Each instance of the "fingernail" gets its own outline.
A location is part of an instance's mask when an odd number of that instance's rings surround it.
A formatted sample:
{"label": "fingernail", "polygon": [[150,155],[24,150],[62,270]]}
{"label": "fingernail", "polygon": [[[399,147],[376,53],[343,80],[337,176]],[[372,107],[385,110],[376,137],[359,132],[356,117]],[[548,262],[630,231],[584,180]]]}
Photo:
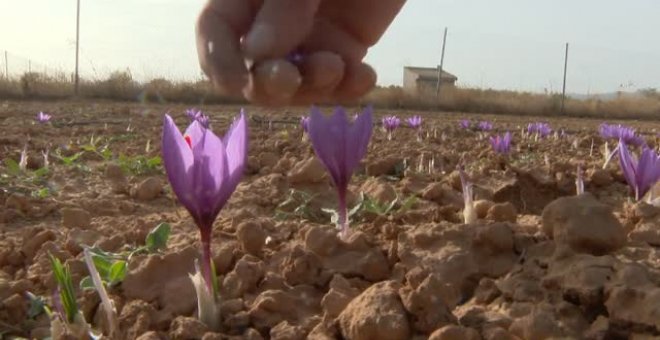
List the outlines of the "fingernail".
{"label": "fingernail", "polygon": [[262,59],[268,56],[276,44],[274,32],[271,26],[266,24],[258,24],[250,30],[244,41],[244,50],[248,57],[255,59]]}

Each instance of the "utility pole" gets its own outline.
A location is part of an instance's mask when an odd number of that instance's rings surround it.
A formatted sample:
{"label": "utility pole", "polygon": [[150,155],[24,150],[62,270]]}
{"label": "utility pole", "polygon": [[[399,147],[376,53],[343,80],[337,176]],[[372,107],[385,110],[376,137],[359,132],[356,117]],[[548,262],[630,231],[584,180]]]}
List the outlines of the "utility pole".
{"label": "utility pole", "polygon": [[446,43],[448,27],[445,27],[444,31],[442,48],[440,66],[439,64],[438,71],[438,78],[436,88],[436,98],[438,99],[440,96],[443,69],[445,52]]}
{"label": "utility pole", "polygon": [[566,86],[567,70],[568,61],[568,57],[569,43],[566,43],[565,48],[565,61],[564,65],[563,82],[562,91],[561,108],[561,112],[563,115],[565,108]]}
{"label": "utility pole", "polygon": [[5,65],[5,77],[7,81],[9,79],[8,62],[8,53],[5,49],[4,53]]}
{"label": "utility pole", "polygon": [[76,27],[76,41],[75,64],[75,77],[74,81],[75,83],[74,87],[75,91],[75,95],[78,96],[79,92],[79,48],[80,26],[80,0],[77,0],[77,4]]}

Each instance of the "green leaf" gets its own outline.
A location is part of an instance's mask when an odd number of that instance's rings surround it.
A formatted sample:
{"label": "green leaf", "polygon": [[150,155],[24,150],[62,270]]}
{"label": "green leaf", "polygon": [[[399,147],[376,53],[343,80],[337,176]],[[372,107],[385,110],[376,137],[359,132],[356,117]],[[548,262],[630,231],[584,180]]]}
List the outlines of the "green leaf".
{"label": "green leaf", "polygon": [[49,171],[48,168],[43,167],[34,171],[33,174],[34,176],[39,178],[44,177],[47,175],[48,175]]}
{"label": "green leaf", "polygon": [[70,166],[80,158],[80,157],[85,153],[81,151],[73,155],[68,157],[64,156],[61,156],[58,152],[58,157],[62,162],[65,165]]}
{"label": "green leaf", "polygon": [[86,145],[81,146],[81,149],[87,152],[96,152],[97,150],[96,146],[88,144]]}
{"label": "green leaf", "polygon": [[95,253],[92,257],[95,267],[96,267],[99,274],[102,278],[106,278],[109,277],[109,273],[111,272],[111,268],[113,264],[113,262],[110,258],[105,256],[99,255]]}
{"label": "green leaf", "polygon": [[54,276],[59,288],[61,302],[66,315],[65,315],[67,323],[73,323],[78,312],[78,308],[77,304],[71,276],[68,266],[63,266],[59,259],[58,259],[51,254],[49,254]]}
{"label": "green leaf", "polygon": [[171,226],[167,223],[161,223],[154,228],[154,229],[150,231],[145,240],[145,244],[149,252],[154,252],[160,250],[165,249],[171,232]]}
{"label": "green leaf", "polygon": [[33,191],[32,190],[31,196],[37,198],[42,198],[42,199],[47,197],[50,195],[50,191],[49,188],[41,188],[41,189]]}
{"label": "green leaf", "polygon": [[215,265],[213,261],[212,260],[210,264],[211,266],[211,278],[213,290],[213,296],[216,297],[219,291],[219,284],[216,269]]}
{"label": "green leaf", "polygon": [[107,282],[108,281],[110,285],[114,285],[118,283],[123,281],[126,275],[127,269],[127,262],[119,260],[113,263],[110,269]]}
{"label": "green leaf", "polygon": [[103,159],[106,160],[106,161],[111,159],[113,155],[113,154],[108,145],[106,145],[101,151],[100,153]]}
{"label": "green leaf", "polygon": [[86,276],[80,281],[80,285],[79,285],[81,290],[94,290],[95,288],[93,281],[89,275],[87,276]]}
{"label": "green leaf", "polygon": [[19,164],[14,160],[9,158],[4,160],[5,167],[7,168],[7,173],[14,176],[19,175],[21,172]]}
{"label": "green leaf", "polygon": [[162,164],[162,160],[160,156],[156,156],[147,160],[147,166],[152,169],[157,167],[161,165]]}
{"label": "green leaf", "polygon": [[398,210],[401,212],[404,212],[410,209],[414,206],[417,201],[417,199],[415,196],[411,196],[405,200],[402,205]]}

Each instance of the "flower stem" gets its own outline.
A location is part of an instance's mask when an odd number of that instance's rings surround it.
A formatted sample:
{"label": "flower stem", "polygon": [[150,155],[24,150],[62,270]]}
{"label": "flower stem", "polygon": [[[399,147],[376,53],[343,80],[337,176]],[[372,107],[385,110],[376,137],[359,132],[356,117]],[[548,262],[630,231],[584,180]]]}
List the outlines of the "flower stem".
{"label": "flower stem", "polygon": [[348,220],[347,205],[346,203],[345,192],[339,194],[339,208],[338,206],[339,221],[338,221],[340,229],[340,238],[345,240],[348,236],[349,229]]}
{"label": "flower stem", "polygon": [[202,256],[201,271],[205,282],[209,291],[215,294],[213,287],[211,264],[210,237],[211,239],[211,228],[207,228],[206,230],[202,229],[200,233],[201,234],[202,248]]}

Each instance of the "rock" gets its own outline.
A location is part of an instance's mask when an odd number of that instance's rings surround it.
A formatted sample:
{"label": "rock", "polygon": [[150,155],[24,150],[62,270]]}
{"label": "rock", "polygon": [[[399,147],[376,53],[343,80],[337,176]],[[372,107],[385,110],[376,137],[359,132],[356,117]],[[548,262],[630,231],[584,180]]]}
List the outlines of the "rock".
{"label": "rock", "polygon": [[450,309],[444,302],[446,298],[443,298],[446,287],[440,278],[435,275],[431,274],[420,284],[414,288],[407,286],[400,289],[399,292],[404,306],[409,313],[413,315],[413,326],[416,331],[428,334],[445,325],[456,322],[456,317],[452,314]]}
{"label": "rock", "polygon": [[401,264],[409,268],[421,267],[425,273],[416,281],[421,283],[430,271],[438,276],[446,287],[443,300],[451,309],[464,299],[464,293],[468,293],[477,282],[471,283],[471,277],[477,276],[480,272],[480,268],[489,265],[478,263],[473,250],[473,234],[468,232],[469,227],[450,223],[443,223],[439,224],[420,224],[405,232],[399,233],[397,243],[397,255]]}
{"label": "rock", "polygon": [[282,265],[282,273],[287,283],[293,286],[300,284],[319,285],[323,285],[327,279],[327,275],[322,275],[322,263],[319,257],[310,251],[306,251],[299,245],[294,247],[286,258]]}
{"label": "rock", "polygon": [[367,175],[376,177],[383,175],[394,175],[396,172],[396,167],[403,162],[401,159],[396,157],[384,157],[367,162],[366,169]]}
{"label": "rock", "polygon": [[489,210],[494,204],[495,203],[489,200],[478,200],[474,202],[474,208],[478,218],[482,219],[486,218],[487,215]]}
{"label": "rock", "polygon": [[430,336],[428,340],[481,340],[481,337],[477,331],[471,328],[461,326],[453,325],[447,325],[433,332]]}
{"label": "rock", "polygon": [[30,332],[30,339],[45,339],[50,337],[51,336],[51,332],[50,327],[39,327],[32,329]]}
{"label": "rock", "polygon": [[351,301],[354,298],[360,294],[359,290],[351,286],[349,282],[341,275],[335,275],[329,285],[330,289],[326,295],[322,298],[321,304],[326,315],[331,318],[336,318],[345,308]]}
{"label": "rock", "polygon": [[589,253],[595,255],[603,255],[614,251],[622,247],[626,240],[626,234],[623,227],[613,214],[610,207],[599,202],[590,193],[577,196],[559,198],[545,207],[542,214],[543,231],[557,242],[567,245],[576,252]]}
{"label": "rock", "polygon": [[393,186],[385,181],[375,178],[369,178],[362,186],[360,190],[364,193],[370,198],[382,204],[388,204],[393,201],[397,198],[397,194]]}
{"label": "rock", "polygon": [[316,289],[310,286],[305,285],[302,285],[287,289],[287,291],[279,290],[268,290],[264,291],[256,297],[247,315],[246,313],[248,323],[263,334],[268,334],[271,329],[281,322],[286,320],[291,324],[300,325],[317,313],[320,299],[320,295]]}
{"label": "rock", "polygon": [[335,252],[340,247],[337,235],[336,237],[337,232],[335,228],[314,227],[310,227],[304,235],[304,242],[306,248],[320,256],[327,256]]}
{"label": "rock", "polygon": [[107,164],[105,171],[105,177],[109,180],[111,184],[112,192],[118,194],[128,193],[128,181],[124,174],[123,170],[119,165],[115,164]]}
{"label": "rock", "polygon": [[488,329],[484,330],[483,335],[484,340],[524,340],[512,334],[507,330],[500,327],[493,327]]}
{"label": "rock", "polygon": [[104,174],[106,178],[112,181],[125,181],[126,179],[124,173],[122,169],[119,165],[111,163],[106,166],[106,168]]}
{"label": "rock", "polygon": [[517,212],[515,206],[509,202],[499,203],[495,204],[488,210],[486,218],[497,222],[510,222],[515,223],[517,219]]}
{"label": "rock", "polygon": [[492,302],[496,298],[501,295],[501,293],[498,288],[494,280],[487,278],[482,278],[479,283],[475,290],[474,295],[475,302],[478,304],[488,304]]}
{"label": "rock", "polygon": [[592,323],[589,328],[585,333],[585,338],[594,339],[604,339],[610,327],[609,320],[608,318],[600,314]]}
{"label": "rock", "polygon": [[149,177],[138,184],[133,193],[133,196],[137,199],[141,201],[150,201],[156,199],[162,193],[163,185],[160,179],[155,177]]}
{"label": "rock", "polygon": [[351,234],[346,242],[340,249],[326,257],[320,257],[323,263],[323,267],[333,272],[340,273],[346,276],[359,276],[369,281],[374,282],[384,280],[389,277],[390,271],[388,262],[380,248],[377,246],[372,246],[367,242],[364,234],[358,231]]}
{"label": "rock", "polygon": [[164,311],[176,314],[189,314],[194,311],[196,304],[196,295],[189,274],[194,272],[194,261],[198,256],[197,250],[191,246],[177,252],[161,255],[151,255],[134,260],[129,263],[128,271],[122,285],[125,296],[131,299],[138,299],[149,302],[157,301]]}
{"label": "rock", "polygon": [[145,333],[144,333],[135,339],[138,340],[159,340],[164,339],[155,331],[149,331]]}
{"label": "rock", "polygon": [[6,200],[4,205],[6,209],[10,209],[22,212],[23,213],[29,213],[31,209],[31,205],[29,199],[22,195],[16,193],[12,193]]}
{"label": "rock", "polygon": [[657,317],[660,313],[660,288],[657,287],[635,288],[623,286],[621,287],[614,287],[609,293],[609,297],[605,303],[609,316],[610,323],[633,325],[634,328],[641,329],[650,329],[656,332],[660,331],[660,319]]}
{"label": "rock", "polygon": [[72,254],[76,255],[82,251],[82,246],[92,246],[103,236],[95,230],[83,230],[76,228],[72,228],[68,233],[66,239],[65,248]]}
{"label": "rock", "polygon": [[0,310],[5,310],[9,319],[4,321],[9,322],[9,324],[18,325],[27,318],[28,306],[29,305],[25,298],[22,294],[14,294],[1,301],[0,302]]}
{"label": "rock", "polygon": [[461,194],[455,191],[451,188],[447,186],[437,182],[433,182],[428,185],[421,193],[422,198],[426,200],[435,202],[441,205],[452,205],[458,208],[463,208],[464,202]]}
{"label": "rock", "polygon": [[171,339],[176,340],[182,340],[201,339],[208,330],[207,326],[197,319],[190,317],[179,316],[174,319],[171,324],[170,329],[170,335]]}
{"label": "rock", "polygon": [[271,168],[277,164],[280,159],[280,157],[274,153],[272,152],[264,152],[259,155],[259,163],[260,167],[271,167]]}
{"label": "rock", "polygon": [[323,181],[325,176],[326,171],[324,167],[320,161],[316,157],[312,157],[305,160],[303,160],[294,165],[292,169],[288,174],[288,178],[291,184],[297,184],[318,183]]}
{"label": "rock", "polygon": [[638,242],[643,242],[648,244],[651,246],[656,247],[660,246],[660,230],[658,226],[660,222],[660,217],[656,221],[642,222],[638,223],[634,228],[629,234],[630,240]]}
{"label": "rock", "polygon": [[237,233],[238,239],[242,249],[246,252],[252,255],[258,256],[260,254],[261,250],[265,243],[266,234],[262,228],[259,224],[253,221],[245,221],[238,225],[237,229]]}
{"label": "rock", "polygon": [[374,284],[353,300],[349,304],[339,316],[338,321],[341,333],[344,338],[355,340],[403,340],[410,339],[411,332],[405,310],[397,292],[398,288],[395,281],[385,281]]}
{"label": "rock", "polygon": [[62,217],[62,225],[67,228],[76,228],[85,229],[90,226],[91,222],[91,217],[90,213],[85,210],[78,208],[63,208],[59,211]]}
{"label": "rock", "polygon": [[513,334],[523,339],[549,339],[560,338],[564,335],[561,329],[558,325],[558,322],[553,315],[545,311],[535,311],[524,317],[518,318],[511,324],[509,331]]}
{"label": "rock", "polygon": [[38,251],[45,242],[55,240],[56,236],[54,232],[48,229],[41,231],[35,235],[25,240],[21,250],[26,258],[30,260],[36,255]]}
{"label": "rock", "polygon": [[134,339],[150,330],[151,326],[155,321],[156,310],[149,304],[140,300],[134,300],[129,302],[121,309],[121,313],[119,316],[119,328],[122,332],[122,339]]}
{"label": "rock", "polygon": [[515,253],[514,246],[514,234],[510,226],[506,223],[495,223],[484,226],[478,226],[476,229],[476,234],[473,238],[472,246],[472,253],[479,268],[480,272],[490,277],[497,277],[504,275],[512,269],[516,262],[519,256]]}
{"label": "rock", "polygon": [[590,182],[599,187],[603,187],[607,186],[613,182],[613,179],[611,175],[609,170],[598,168],[590,169],[587,174],[587,177]]}
{"label": "rock", "polygon": [[544,287],[557,287],[561,292],[565,299],[586,308],[602,308],[604,298],[603,294],[605,287],[615,275],[615,268],[616,260],[611,255],[603,256],[595,256],[588,254],[574,254],[566,257],[558,258],[554,261],[550,263],[547,274],[543,281]]}
{"label": "rock", "polygon": [[285,320],[276,325],[275,327],[270,330],[270,340],[305,340],[307,331],[301,326],[292,325],[287,321]]}
{"label": "rock", "polygon": [[250,255],[246,255],[236,263],[234,270],[225,276],[221,289],[225,292],[224,296],[227,298],[237,298],[242,297],[244,293],[255,290],[258,282],[264,277],[264,264],[256,257]]}
{"label": "rock", "polygon": [[629,209],[631,214],[633,218],[643,220],[649,220],[657,216],[660,216],[660,206],[655,206],[648,203],[644,201],[640,201],[632,205]]}

